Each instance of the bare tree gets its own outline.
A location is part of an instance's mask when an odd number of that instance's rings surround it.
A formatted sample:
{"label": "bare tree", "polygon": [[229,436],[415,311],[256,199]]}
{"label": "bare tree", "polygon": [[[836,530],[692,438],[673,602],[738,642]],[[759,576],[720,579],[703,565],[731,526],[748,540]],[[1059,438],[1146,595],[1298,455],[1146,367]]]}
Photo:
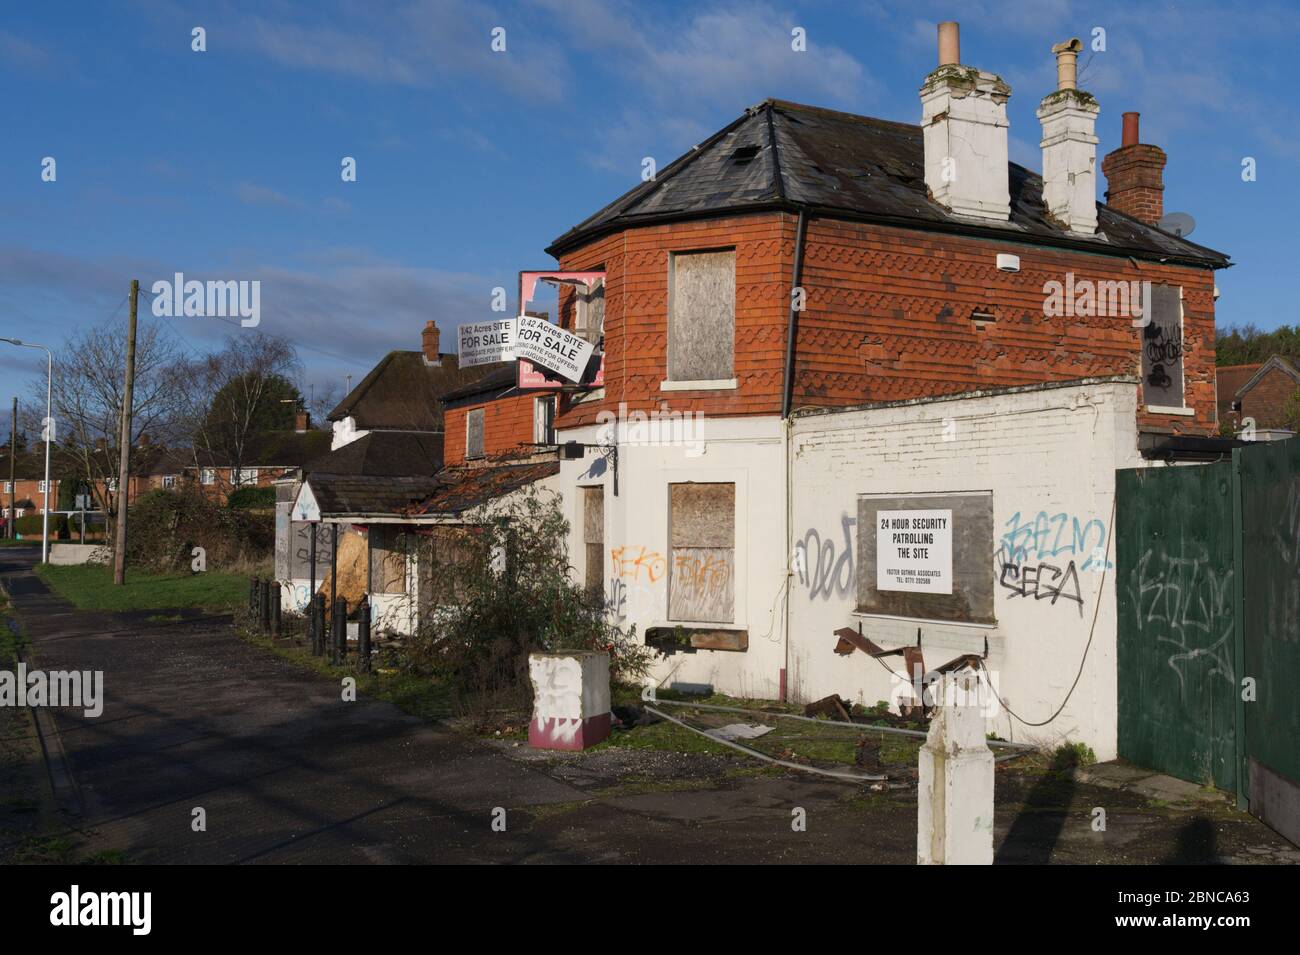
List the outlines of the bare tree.
{"label": "bare tree", "polygon": [[259,332],[229,335],[220,351],[186,362],[185,381],[186,422],[197,467],[211,466],[230,467],[235,475],[246,465],[260,433],[290,428],[301,397],[292,382],[301,369],[295,348],[284,338]]}
{"label": "bare tree", "polygon": [[[121,484],[119,469],[119,448],[125,379],[126,335],[120,324],[111,320],[72,334],[54,355],[52,413],[55,420],[55,441],[63,446],[63,457],[74,460],[80,477],[89,483],[111,520],[116,517]],[[164,442],[176,436],[182,405],[178,383],[178,355],[172,342],[161,335],[157,326],[143,325],[138,333],[131,439],[134,444],[142,433]],[[45,408],[44,380],[33,383],[33,400],[29,407]]]}

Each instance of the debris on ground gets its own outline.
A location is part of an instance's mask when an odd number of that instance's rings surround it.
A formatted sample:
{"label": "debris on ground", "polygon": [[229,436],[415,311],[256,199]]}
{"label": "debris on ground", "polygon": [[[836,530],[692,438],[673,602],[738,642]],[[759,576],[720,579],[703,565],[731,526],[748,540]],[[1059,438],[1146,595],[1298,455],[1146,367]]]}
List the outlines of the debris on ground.
{"label": "debris on ground", "polygon": [[821,717],[840,720],[847,723],[852,721],[849,709],[844,700],[837,694],[832,694],[815,702],[805,705],[804,715],[810,717]]}
{"label": "debris on ground", "polygon": [[660,722],[660,718],[641,707],[633,705],[615,705],[611,708],[612,716],[612,729],[619,730],[628,730],[638,726],[648,726]]}
{"label": "debris on ground", "polygon": [[774,727],[757,724],[734,723],[708,730],[708,735],[724,740],[735,741],[741,739],[756,739],[773,731]]}

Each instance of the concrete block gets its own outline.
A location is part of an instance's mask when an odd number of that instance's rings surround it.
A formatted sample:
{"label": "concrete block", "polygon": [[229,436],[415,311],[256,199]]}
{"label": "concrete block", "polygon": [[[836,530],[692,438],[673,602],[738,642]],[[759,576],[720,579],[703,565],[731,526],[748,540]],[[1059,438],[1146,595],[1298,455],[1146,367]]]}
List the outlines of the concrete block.
{"label": "concrete block", "polygon": [[107,560],[111,553],[108,547],[97,544],[51,543],[49,550],[49,564],[54,565],[76,565]]}
{"label": "concrete block", "polygon": [[[985,716],[982,705],[941,706],[932,721],[928,736],[919,756],[917,864],[962,865],[992,865],[993,859],[994,785],[994,757],[985,740]],[[974,694],[975,698],[957,696],[958,701],[978,703],[978,685],[973,674],[968,671],[944,678],[944,682],[959,680],[958,693]],[[947,693],[947,686],[936,686],[936,690]]]}
{"label": "concrete block", "polygon": [[535,748],[566,750],[581,750],[602,742],[610,734],[610,678],[609,655],[603,652],[577,651],[561,651],[553,653],[534,653],[529,655],[529,668],[534,694],[533,716],[529,726],[529,744]]}

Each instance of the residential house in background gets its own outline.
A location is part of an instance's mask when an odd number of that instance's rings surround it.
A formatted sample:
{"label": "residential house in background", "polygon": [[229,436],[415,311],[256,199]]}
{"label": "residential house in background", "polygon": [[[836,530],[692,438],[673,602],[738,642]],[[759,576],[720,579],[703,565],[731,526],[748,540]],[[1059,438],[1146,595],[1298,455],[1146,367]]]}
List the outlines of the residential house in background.
{"label": "residential house in background", "polygon": [[1285,415],[1288,402],[1300,394],[1300,371],[1293,360],[1275,354],[1266,362],[1217,368],[1219,419],[1236,434],[1246,429],[1247,440],[1277,440],[1294,435],[1294,428]]}
{"label": "residential house in background", "polygon": [[[414,593],[414,542],[403,535],[415,532],[404,518],[405,511],[434,492],[444,459],[443,394],[493,373],[491,366],[460,369],[457,355],[440,352],[440,331],[431,320],[422,331],[420,351],[391,351],[328,415],[332,425],[329,449],[305,465],[303,473],[277,481],[277,527],[276,576],[282,583],[282,606],[300,610],[308,604],[313,585],[320,587],[339,558],[347,565],[363,559],[377,583],[370,590],[377,625],[410,632],[415,605],[408,595]],[[314,571],[311,556],[314,536],[316,557]],[[375,564],[372,549],[381,554]]]}

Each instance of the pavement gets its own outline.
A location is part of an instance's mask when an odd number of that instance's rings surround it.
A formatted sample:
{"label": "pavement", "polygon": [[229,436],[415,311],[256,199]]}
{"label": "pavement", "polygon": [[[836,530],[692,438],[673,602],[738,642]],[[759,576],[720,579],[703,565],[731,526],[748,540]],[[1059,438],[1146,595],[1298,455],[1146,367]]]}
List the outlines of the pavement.
{"label": "pavement", "polygon": [[[38,553],[0,548],[0,580],[30,641],[29,668],[103,670],[105,705],[96,719],[73,709],[53,709],[54,736],[45,747],[70,780],[60,796],[59,826],[73,844],[73,859],[109,856],[135,863],[276,863],[771,862],[914,863],[916,793],[880,793],[730,757],[602,747],[586,754],[541,754],[509,741],[483,741],[369,698],[344,703],[341,685],[236,637],[230,617],[197,614],[178,621],[149,621],[160,612],[125,614],[80,612],[50,593],[31,570]],[[999,768],[995,840],[999,862],[1300,862],[1300,852],[1255,820],[1219,805],[1153,812],[1141,794],[1095,787],[1083,781],[1018,774]],[[1090,822],[1098,803],[1110,807],[1107,831],[1097,833]],[[793,828],[794,809],[803,809],[806,828]],[[207,825],[196,832],[197,809]]]}

